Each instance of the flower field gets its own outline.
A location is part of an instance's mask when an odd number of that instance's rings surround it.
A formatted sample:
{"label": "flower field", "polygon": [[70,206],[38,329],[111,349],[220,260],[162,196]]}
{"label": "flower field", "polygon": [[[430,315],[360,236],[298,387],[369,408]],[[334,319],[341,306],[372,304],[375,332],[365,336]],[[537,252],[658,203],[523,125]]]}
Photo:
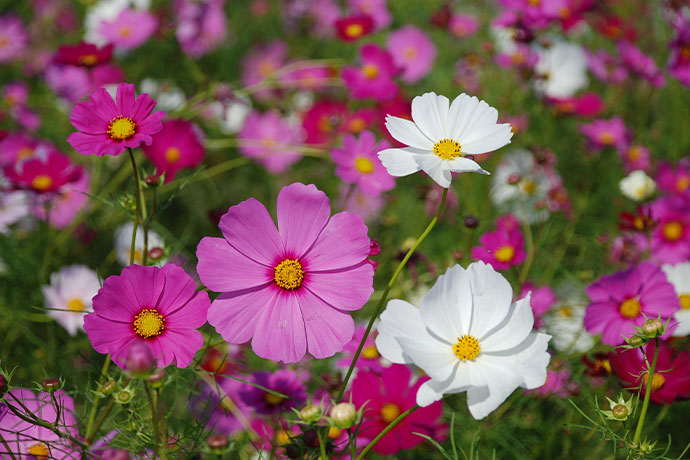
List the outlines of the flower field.
{"label": "flower field", "polygon": [[0,0],[0,460],[94,459],[407,459],[456,460],[511,459],[690,459],[690,131],[690,3],[682,0],[502,0],[482,1],[431,0]]}

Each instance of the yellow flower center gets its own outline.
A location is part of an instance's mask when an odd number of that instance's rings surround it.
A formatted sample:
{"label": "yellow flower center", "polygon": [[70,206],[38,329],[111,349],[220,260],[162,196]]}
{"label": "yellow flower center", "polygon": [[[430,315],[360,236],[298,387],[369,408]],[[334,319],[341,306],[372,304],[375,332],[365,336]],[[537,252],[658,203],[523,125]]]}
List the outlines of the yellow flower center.
{"label": "yellow flower center", "polygon": [[620,304],[619,309],[621,315],[627,318],[636,318],[640,314],[641,310],[641,305],[638,298],[629,298],[624,301]]}
{"label": "yellow flower center", "polygon": [[294,259],[285,259],[276,266],[274,270],[274,279],[276,284],[280,287],[287,290],[293,290],[300,287],[304,279],[304,271],[298,260]]}
{"label": "yellow flower center", "polygon": [[136,130],[136,124],[131,118],[122,116],[121,115],[116,117],[110,122],[108,126],[107,133],[111,139],[116,140],[123,140],[127,139],[131,137],[135,134]]}
{"label": "yellow flower center", "polygon": [[276,434],[276,440],[277,444],[281,446],[290,443],[291,439],[290,434],[285,430],[280,429]]}
{"label": "yellow flower center", "polygon": [[273,406],[281,404],[281,403],[286,399],[278,395],[272,393],[266,392],[264,396],[264,399],[266,403]]}
{"label": "yellow flower center", "polygon": [[335,439],[339,438],[342,434],[343,430],[336,427],[331,426],[330,428],[329,426],[328,437],[330,439]]}
{"label": "yellow flower center", "polygon": [[366,78],[370,79],[374,79],[379,75],[379,71],[377,67],[373,65],[365,65],[362,70],[363,73]]}
{"label": "yellow flower center", "polygon": [[641,148],[637,146],[632,146],[628,151],[628,159],[632,161],[636,161],[640,159],[642,155],[642,153]]}
{"label": "yellow flower center", "polygon": [[42,174],[36,176],[32,181],[31,186],[36,190],[40,191],[44,191],[50,188],[53,182],[52,178],[47,175]]}
{"label": "yellow flower center", "polygon": [[404,54],[405,57],[410,60],[414,59],[416,57],[417,53],[416,49],[414,47],[410,46],[405,49]]}
{"label": "yellow flower center", "polygon": [[143,309],[140,313],[136,315],[133,324],[134,331],[141,337],[147,339],[161,335],[165,328],[165,319],[156,309]]}
{"label": "yellow flower center", "polygon": [[374,170],[374,163],[370,159],[360,156],[355,159],[355,168],[360,172],[364,174],[371,174]]}
{"label": "yellow flower center", "polygon": [[600,143],[607,145],[612,145],[615,139],[615,138],[612,133],[608,132],[604,132],[600,133],[599,138]]}
{"label": "yellow flower center", "polygon": [[537,188],[536,184],[533,180],[529,179],[525,179],[520,182],[520,187],[525,194],[531,195],[535,193]]}
{"label": "yellow flower center", "polygon": [[683,228],[680,222],[676,221],[665,223],[662,229],[663,235],[664,238],[669,241],[677,241],[682,237],[683,233]]}
{"label": "yellow flower center", "polygon": [[39,441],[38,443],[31,445],[28,450],[28,454],[35,456],[39,460],[46,460],[50,454],[50,451],[47,445]]}
{"label": "yellow flower center", "polygon": [[537,6],[540,4],[540,0],[527,0],[528,5]]}
{"label": "yellow flower center", "polygon": [[679,299],[680,305],[682,310],[690,310],[690,294],[680,294]]}
{"label": "yellow flower center", "polygon": [[81,312],[85,310],[85,305],[83,301],[81,299],[77,298],[72,298],[67,304],[67,306],[68,310],[76,312]]}
{"label": "yellow flower center", "polygon": [[5,36],[0,36],[0,48],[2,48],[6,46],[9,42],[9,39]]}
{"label": "yellow flower center", "polygon": [[362,35],[364,31],[364,28],[359,24],[349,24],[345,29],[345,35],[346,35],[351,38],[356,38]]}
{"label": "yellow flower center", "polygon": [[125,26],[120,28],[119,33],[120,37],[124,38],[128,37],[131,33],[131,28],[127,26]]}
{"label": "yellow flower center", "polygon": [[17,161],[19,161],[27,158],[33,156],[33,155],[35,151],[33,148],[27,147],[23,147],[19,149],[17,156]]}
{"label": "yellow flower center", "polygon": [[[659,373],[655,373],[652,378],[652,382],[651,387],[652,392],[656,391],[663,387],[665,383],[665,379],[663,375]],[[646,388],[649,378],[649,374],[645,372],[643,379],[643,388]]]}
{"label": "yellow flower center", "polygon": [[676,190],[679,192],[684,192],[689,186],[690,188],[690,177],[684,176],[677,178],[676,185]]}
{"label": "yellow flower center", "polygon": [[470,335],[463,335],[462,337],[458,338],[458,342],[453,346],[453,352],[460,360],[465,361],[474,361],[481,351],[479,341],[474,337]]}
{"label": "yellow flower center", "polygon": [[366,124],[364,120],[360,118],[353,118],[348,124],[348,130],[352,133],[358,133],[360,132],[366,128]]}
{"label": "yellow flower center", "polygon": [[443,139],[436,143],[433,147],[433,153],[439,157],[444,160],[451,160],[458,157],[461,157],[462,155],[460,143],[451,139]]}
{"label": "yellow flower center", "polygon": [[513,259],[515,255],[515,251],[513,247],[509,245],[505,245],[498,249],[494,254],[496,259],[501,262],[509,262]]}
{"label": "yellow flower center", "polygon": [[559,309],[559,312],[562,316],[567,317],[571,317],[573,313],[572,307],[570,306],[564,306]]}
{"label": "yellow flower center", "polygon": [[373,345],[369,345],[362,350],[362,357],[366,359],[375,359],[379,357],[379,354],[377,348]]}
{"label": "yellow flower center", "polygon": [[380,414],[382,419],[385,423],[389,423],[396,419],[400,415],[401,411],[399,407],[395,404],[389,403],[385,403],[381,409]]}
{"label": "yellow flower center", "polygon": [[84,55],[79,57],[77,62],[85,66],[92,66],[97,63],[98,59],[96,55],[92,54],[88,54],[90,55]]}
{"label": "yellow flower center", "polygon": [[165,158],[169,163],[173,163],[177,162],[180,158],[181,154],[180,150],[176,147],[169,147],[165,152]]}
{"label": "yellow flower center", "polygon": [[265,78],[272,74],[275,69],[275,67],[272,62],[268,61],[264,61],[260,63],[259,68],[259,73]]}

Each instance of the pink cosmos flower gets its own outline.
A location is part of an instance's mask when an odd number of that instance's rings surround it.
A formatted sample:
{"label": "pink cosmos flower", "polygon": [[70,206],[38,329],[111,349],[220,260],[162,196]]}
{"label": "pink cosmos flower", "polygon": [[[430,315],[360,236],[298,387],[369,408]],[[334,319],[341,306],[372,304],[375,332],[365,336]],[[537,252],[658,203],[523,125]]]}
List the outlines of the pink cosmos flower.
{"label": "pink cosmos flower", "polygon": [[604,107],[604,103],[601,97],[597,94],[593,92],[589,92],[576,96],[565,98],[547,98],[547,101],[554,106],[559,113],[571,115],[572,114],[585,117],[592,117],[600,114]]}
{"label": "pink cosmos flower", "polygon": [[[655,178],[659,189],[676,196],[686,196],[690,195],[690,163],[686,162],[677,164],[675,167],[667,163],[663,163],[659,165],[657,174]],[[0,148],[0,153],[2,152],[2,148]]]}
{"label": "pink cosmos flower", "polygon": [[603,149],[607,147],[614,147],[620,150],[625,151],[628,145],[628,139],[629,135],[624,122],[622,118],[616,116],[609,119],[598,119],[580,126],[580,131],[588,138],[590,147],[594,149]]}
{"label": "pink cosmos flower", "polygon": [[45,155],[49,150],[55,150],[55,146],[51,143],[47,141],[39,139],[35,139],[27,135],[20,133],[12,133],[0,141],[0,167],[13,166],[18,163],[34,156],[38,153]]}
{"label": "pink cosmos flower", "polygon": [[340,209],[359,215],[365,223],[369,223],[381,217],[381,211],[385,203],[384,195],[377,195],[365,194],[359,189],[355,189],[353,193],[347,184],[342,184],[339,191],[338,205]]}
{"label": "pink cosmos flower", "polygon": [[353,42],[371,33],[374,27],[373,19],[367,15],[355,15],[338,19],[334,25],[335,25],[338,37],[345,42]]}
{"label": "pink cosmos flower", "polygon": [[627,266],[639,263],[645,254],[649,249],[649,241],[645,233],[626,233],[614,239],[609,250],[609,261],[613,263],[619,263]]}
{"label": "pink cosmos flower", "polygon": [[69,136],[67,140],[78,153],[86,155],[117,155],[123,152],[127,148],[135,148],[143,144],[150,145],[153,140],[151,136],[162,129],[161,119],[165,117],[165,113],[160,111],[152,113],[156,103],[145,93],[136,98],[134,84],[120,83],[117,89],[117,97],[115,102],[105,89],[99,88],[90,97],[89,101],[82,102],[76,105],[72,111],[70,118],[72,125],[79,130]]}
{"label": "pink cosmos flower", "polygon": [[214,300],[208,314],[209,323],[230,343],[244,343],[251,339],[254,352],[261,357],[288,363],[302,360],[306,351],[318,358],[328,357],[341,350],[354,334],[354,323],[348,312],[361,309],[373,291],[373,267],[366,261],[370,245],[366,227],[359,216],[344,211],[331,217],[329,199],[313,185],[295,183],[282,188],[277,201],[278,231],[263,205],[252,198],[230,208],[219,222],[224,238],[205,237],[200,241],[197,250],[199,276],[205,286],[222,294]]}
{"label": "pink cosmos flower", "polygon": [[665,273],[657,266],[648,262],[643,263],[610,275],[606,275],[587,287],[587,294],[592,301],[586,308],[584,320],[585,329],[592,334],[602,333],[602,343],[614,346],[624,343],[624,337],[630,337],[634,332],[633,326],[641,326],[645,319],[661,317],[664,322],[676,311],[680,309],[679,300],[672,285],[668,282]]}
{"label": "pink cosmos flower", "polygon": [[374,20],[375,29],[378,30],[385,28],[391,25],[392,21],[392,15],[387,6],[387,0],[347,0],[348,7],[356,12],[370,16]]}
{"label": "pink cosmos flower", "polygon": [[[358,408],[367,403],[359,433],[364,437],[373,438],[401,414],[415,405],[417,391],[426,378],[421,378],[411,382],[412,373],[406,365],[394,364],[382,370],[380,374],[362,370],[357,375],[352,384],[351,395],[353,404]],[[412,433],[416,432],[430,436],[439,441],[443,441],[443,425],[440,419],[443,412],[442,402],[438,401],[409,414],[375,444],[372,450],[382,455],[393,455],[402,450],[410,449],[423,442],[423,438]]]}
{"label": "pink cosmos flower", "polygon": [[648,148],[640,145],[631,145],[625,152],[619,152],[626,175],[635,170],[649,171],[650,167],[650,159],[651,155]]}
{"label": "pink cosmos flower", "polygon": [[56,150],[42,151],[12,166],[5,166],[4,171],[5,175],[15,187],[31,190],[38,193],[49,193],[58,191],[66,184],[77,181],[83,173],[83,168],[71,163],[68,157]]}
{"label": "pink cosmos flower", "polygon": [[376,45],[371,43],[365,45],[360,49],[361,59],[361,67],[344,67],[342,71],[342,77],[345,84],[350,91],[350,96],[356,99],[364,99],[371,98],[377,101],[384,101],[392,99],[396,95],[398,88],[392,77],[397,73],[397,69],[390,54]]}
{"label": "pink cosmos flower", "polygon": [[46,219],[46,203],[48,210],[48,222],[53,228],[62,229],[70,225],[79,212],[87,206],[89,202],[88,194],[90,185],[90,174],[84,169],[80,178],[73,182],[69,182],[60,187],[56,194],[50,195],[40,195],[32,207],[31,211],[33,215],[40,219]]}
{"label": "pink cosmos flower", "polygon": [[546,381],[543,386],[533,390],[524,390],[524,394],[534,394],[539,396],[546,397],[550,395],[554,395],[565,399],[578,390],[577,385],[570,380],[571,372],[568,368],[564,368],[559,370],[547,370],[547,376]]}
{"label": "pink cosmos flower", "polygon": [[336,175],[346,183],[356,184],[361,191],[366,194],[377,195],[394,188],[395,184],[394,178],[388,174],[378,158],[377,153],[392,146],[385,140],[376,141],[376,137],[371,131],[363,131],[358,138],[352,135],[346,135],[343,140],[343,148],[333,148],[331,155],[336,165]]}
{"label": "pink cosmos flower", "polygon": [[530,305],[532,309],[534,317],[534,325],[535,329],[539,329],[543,324],[543,317],[552,306],[556,303],[557,299],[552,289],[548,285],[539,287],[537,287],[531,282],[527,281],[522,287],[518,300],[524,298],[530,293]]}
{"label": "pink cosmos flower", "polygon": [[[28,130],[34,131],[39,128],[41,121],[40,117],[32,110],[27,106],[28,92],[28,85],[24,82],[14,82],[8,84],[2,88],[2,101],[8,108],[9,115],[22,127]],[[0,110],[0,120],[4,117],[3,110]]]}
{"label": "pink cosmos flower", "polygon": [[287,396],[286,398],[265,391],[259,387],[245,384],[239,391],[239,395],[243,403],[249,407],[253,408],[256,413],[266,415],[289,411],[293,408],[298,408],[305,403],[307,396],[304,381],[294,370],[288,369],[280,369],[274,372],[255,372],[250,380],[252,383]]}
{"label": "pink cosmos flower", "polygon": [[159,175],[165,172],[165,183],[171,181],[181,169],[199,165],[204,158],[203,133],[197,126],[184,120],[176,119],[162,122],[162,129],[152,136],[153,140],[151,145],[142,147],[144,153],[156,167]]}
{"label": "pink cosmos flower", "polygon": [[207,292],[196,292],[196,284],[181,267],[167,263],[164,267],[132,265],[124,268],[121,274],[108,277],[93,300],[93,312],[84,317],[84,329],[94,349],[100,353],[108,353],[119,367],[124,368],[124,361],[131,345],[137,341],[148,346],[157,360],[157,367],[165,367],[173,363],[180,368],[187,367],[203,344],[203,336],[197,329],[205,323],[210,302]]}
{"label": "pink cosmos flower", "polygon": [[529,28],[541,28],[545,27],[553,20],[560,18],[563,10],[568,6],[567,0],[534,1],[532,0],[500,0],[501,4],[507,7],[509,13],[519,18],[519,21]]}
{"label": "pink cosmos flower", "polygon": [[113,49],[113,45],[111,44],[101,47],[88,43],[82,41],[76,44],[72,44],[60,45],[55,54],[54,59],[58,64],[87,67],[93,67],[102,64],[111,60]]}
{"label": "pink cosmos flower", "polygon": [[[51,430],[26,422],[9,411],[3,415],[0,409],[0,434],[12,452],[8,453],[2,448],[2,458],[12,458],[5,454],[12,454],[13,457],[25,459],[32,458],[40,459],[63,460],[78,458],[78,452],[68,441],[61,438]],[[16,388],[9,391],[5,398],[15,406],[19,406],[15,398],[20,400],[32,415],[51,422],[57,421],[57,428],[78,438],[78,420],[74,410],[74,400],[62,390],[55,392],[54,396],[60,408],[58,413],[49,393],[42,392],[37,394],[27,389]]]}
{"label": "pink cosmos flower", "polygon": [[618,50],[623,62],[628,69],[642,77],[648,81],[653,85],[657,87],[662,87],[665,83],[665,79],[652,57],[643,53],[633,44],[625,40],[620,40],[618,43]]}
{"label": "pink cosmos flower", "polygon": [[155,32],[158,26],[158,21],[156,17],[146,10],[135,10],[127,8],[122,10],[114,20],[110,21],[102,21],[98,31],[100,35],[104,37],[107,42],[111,43],[117,48],[125,50],[131,50],[137,48],[148,40]]}
{"label": "pink cosmos flower", "polygon": [[347,115],[347,107],[343,102],[325,99],[316,102],[302,117],[302,126],[306,135],[305,142],[309,144],[318,144],[330,142],[335,136],[341,132],[341,128]]}
{"label": "pink cosmos flower", "polygon": [[[652,381],[650,400],[659,404],[671,404],[678,399],[687,399],[690,395],[690,351],[679,352],[674,358],[672,348],[668,343],[661,340],[656,368]],[[648,379],[648,373],[642,350],[637,348],[628,350],[617,350],[610,354],[610,364],[613,371],[621,379],[623,387],[636,392],[642,383],[640,394],[645,395]],[[653,360],[655,344],[651,341],[645,348],[644,352],[649,363]]]}
{"label": "pink cosmos flower", "polygon": [[619,63],[617,58],[608,53],[604,50],[599,50],[595,52],[585,50],[589,70],[601,81],[607,83],[620,83],[626,80],[628,76],[628,70]]}
{"label": "pink cosmos flower", "polygon": [[651,217],[657,224],[651,236],[651,251],[652,259],[659,263],[676,263],[690,260],[690,200],[672,196],[668,196],[655,200],[651,205]]}
{"label": "pink cosmos flower", "polygon": [[277,40],[264,45],[256,47],[245,56],[242,61],[242,83],[247,86],[253,85],[262,82],[271,76],[278,69],[284,65],[287,54],[287,43]]}
{"label": "pink cosmos flower", "polygon": [[433,42],[425,32],[415,26],[407,25],[389,34],[386,44],[386,48],[392,57],[395,64],[402,69],[401,79],[405,82],[411,84],[417,82],[431,71],[437,53],[436,48]]}
{"label": "pink cosmos flower", "polygon": [[281,118],[278,112],[273,110],[262,114],[256,111],[251,112],[245,120],[243,126],[238,135],[240,142],[238,150],[243,155],[257,160],[270,172],[276,174],[282,173],[292,164],[298,161],[302,157],[296,147],[301,141],[302,137],[301,132],[293,127],[288,121]]}
{"label": "pink cosmos flower", "polygon": [[310,66],[306,66],[295,69],[284,74],[278,79],[283,86],[297,88],[312,91],[324,90],[331,82],[332,78],[331,71],[328,67],[320,65],[314,65]]}
{"label": "pink cosmos flower", "polygon": [[352,134],[360,134],[364,129],[375,127],[379,117],[379,111],[373,108],[361,108],[347,115],[342,127],[342,131]]}
{"label": "pink cosmos flower", "polygon": [[103,63],[92,67],[88,66],[82,66],[66,65],[53,63],[48,66],[45,71],[44,76],[47,85],[59,96],[71,102],[77,102],[93,92],[97,89],[107,85],[116,84],[122,81],[124,77],[124,73],[117,65],[110,63]]}
{"label": "pink cosmos flower", "polygon": [[524,248],[524,239],[521,231],[517,229],[510,231],[500,228],[495,231],[484,233],[480,238],[481,246],[473,247],[471,253],[472,260],[479,260],[489,264],[496,270],[505,270],[513,266],[520,265],[525,259],[527,254]]}
{"label": "pink cosmos flower", "polygon": [[24,56],[28,41],[28,35],[22,23],[21,19],[13,14],[0,15],[0,63],[7,63],[18,59]]}
{"label": "pink cosmos flower", "polygon": [[[368,370],[379,374],[383,369],[381,362],[381,357],[375,343],[376,331],[372,330],[371,334],[367,338],[359,357],[355,365],[355,369],[360,370]],[[362,324],[357,326],[351,341],[346,344],[342,352],[343,357],[337,361],[336,366],[342,369],[348,369],[360,344],[366,330],[366,326]]]}
{"label": "pink cosmos flower", "polygon": [[677,16],[673,23],[676,34],[673,41],[669,45],[671,49],[671,54],[669,58],[669,71],[672,77],[676,79],[686,86],[690,85],[690,20],[682,14]]}
{"label": "pink cosmos flower", "polygon": [[206,0],[202,1],[176,0],[174,6],[177,22],[177,27],[175,35],[183,51],[192,58],[198,58],[212,51],[223,42],[227,34],[227,21],[224,9],[225,0]]}
{"label": "pink cosmos flower", "polygon": [[479,25],[479,21],[475,16],[463,14],[453,14],[448,23],[448,29],[452,35],[458,38],[466,38],[472,36],[478,29]]}

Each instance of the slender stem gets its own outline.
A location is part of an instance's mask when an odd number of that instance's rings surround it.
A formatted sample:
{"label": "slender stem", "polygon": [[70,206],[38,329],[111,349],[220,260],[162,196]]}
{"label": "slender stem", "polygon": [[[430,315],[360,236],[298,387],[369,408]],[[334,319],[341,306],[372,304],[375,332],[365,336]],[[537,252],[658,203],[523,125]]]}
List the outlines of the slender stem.
{"label": "slender stem", "polygon": [[85,443],[90,444],[95,436],[108,415],[114,406],[115,400],[111,399],[109,403],[101,413],[99,417],[93,426],[92,432],[90,437],[85,438]]}
{"label": "slender stem", "polygon": [[9,454],[12,460],[16,460],[16,458],[13,453],[3,436],[0,433],[0,442],[5,448],[7,454]]}
{"label": "slender stem", "polygon": [[525,216],[525,221],[523,225],[523,230],[524,230],[527,249],[527,258],[524,264],[520,273],[518,282],[520,286],[524,283],[527,278],[529,272],[533,261],[535,253],[534,242],[531,226],[527,220],[527,211],[524,202],[520,202],[524,211],[523,213]]}
{"label": "slender stem", "polygon": [[327,433],[319,429],[319,431],[317,431],[317,435],[319,440],[320,454],[320,459],[323,460],[328,460],[328,457],[326,451],[326,444],[328,440],[328,436],[323,434]]}
{"label": "slender stem", "polygon": [[[95,433],[94,427],[94,423],[100,400],[100,397],[97,396],[94,402],[90,412],[88,421],[87,425],[86,434],[85,438],[89,441],[92,439]],[[98,386],[102,385],[104,379],[107,374],[110,364],[111,358],[109,353],[106,358],[102,367],[98,382]]]}
{"label": "slender stem", "polygon": [[25,415],[13,405],[6,401],[5,403],[7,408],[16,416],[27,423],[48,429],[54,433],[60,438],[68,440],[82,448],[87,448],[88,446],[83,442],[77,439],[68,433],[65,433],[51,423],[35,416],[29,411],[28,413],[32,415],[32,418]]}
{"label": "slender stem", "polygon": [[160,389],[156,388],[154,391],[154,399],[156,403],[157,407],[157,414],[160,432],[160,449],[159,453],[161,460],[166,460],[167,456],[168,439],[167,432],[165,417],[162,404],[160,398]]}
{"label": "slender stem", "polygon": [[659,340],[658,337],[654,339],[655,348],[652,363],[648,370],[648,377],[643,404],[638,421],[638,423],[633,440],[633,445],[637,446],[639,443],[649,403],[650,398],[652,391],[653,379],[659,351]]}
{"label": "slender stem", "polygon": [[55,392],[51,392],[51,399],[53,404],[55,408],[56,414],[55,420],[53,423],[54,426],[57,426],[60,420],[61,412],[61,407],[55,396]]}
{"label": "slender stem", "polygon": [[148,383],[145,383],[145,391],[149,404],[151,412],[153,437],[153,448],[155,456],[158,457],[159,453],[159,437],[158,420],[156,406],[151,393],[150,388]]}
{"label": "slender stem", "polygon": [[347,372],[337,397],[335,399],[336,403],[340,402],[352,373],[366,341],[376,320],[380,313],[391,289],[395,284],[398,277],[415,251],[428,235],[436,224],[445,205],[448,189],[446,188],[443,193],[437,212],[425,230],[417,239],[413,245],[408,251],[398,266],[388,283],[381,297],[369,322],[366,330],[356,351],[351,364]]}
{"label": "slender stem", "polygon": [[362,451],[357,458],[357,460],[362,460],[368,452],[382,437],[392,429],[401,421],[410,414],[421,407],[415,404],[414,406],[401,414],[395,419],[374,438]]}
{"label": "slender stem", "polygon": [[134,264],[136,247],[136,235],[140,217],[142,210],[140,191],[140,182],[138,170],[134,154],[131,148],[128,148],[129,155],[132,165],[135,182],[135,194],[136,206],[134,223],[131,242],[130,255],[130,265]]}

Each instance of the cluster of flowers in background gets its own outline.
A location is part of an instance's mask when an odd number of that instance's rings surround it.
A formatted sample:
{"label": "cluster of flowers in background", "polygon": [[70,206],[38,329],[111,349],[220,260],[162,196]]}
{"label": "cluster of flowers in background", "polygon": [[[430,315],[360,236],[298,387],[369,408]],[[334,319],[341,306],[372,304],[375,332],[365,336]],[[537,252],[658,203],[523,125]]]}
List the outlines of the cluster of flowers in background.
{"label": "cluster of flowers in background", "polygon": [[456,446],[502,458],[605,458],[613,441],[630,458],[681,458],[690,386],[690,136],[683,126],[690,100],[690,5],[683,1],[503,0],[483,2],[388,0],[304,0],[229,2],[222,0],[104,0],[76,3],[64,0],[30,0],[0,14],[0,333],[0,458],[77,459],[258,458],[457,458]]}

